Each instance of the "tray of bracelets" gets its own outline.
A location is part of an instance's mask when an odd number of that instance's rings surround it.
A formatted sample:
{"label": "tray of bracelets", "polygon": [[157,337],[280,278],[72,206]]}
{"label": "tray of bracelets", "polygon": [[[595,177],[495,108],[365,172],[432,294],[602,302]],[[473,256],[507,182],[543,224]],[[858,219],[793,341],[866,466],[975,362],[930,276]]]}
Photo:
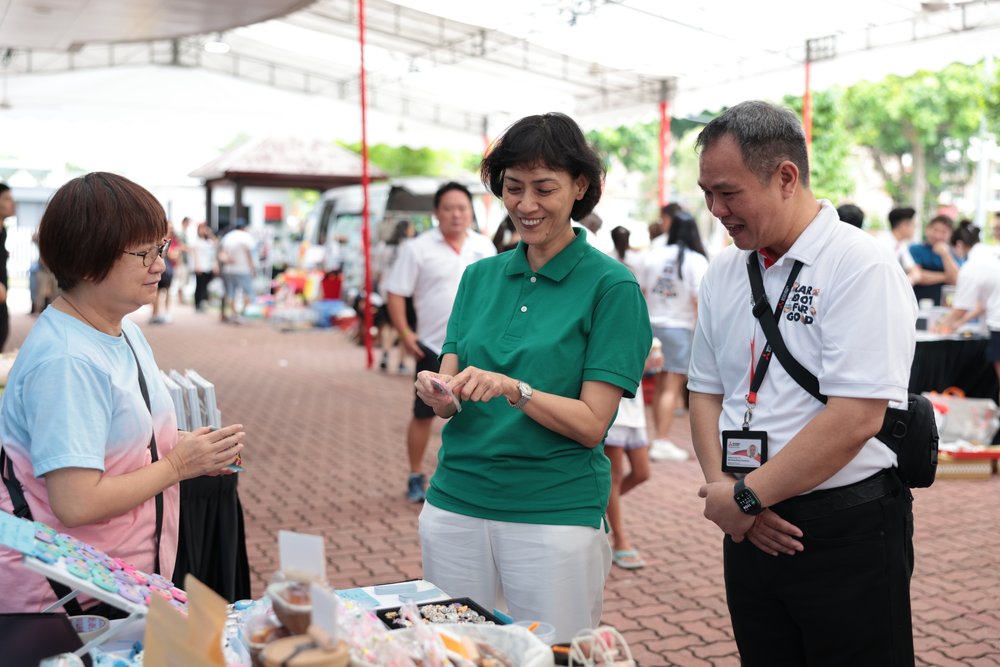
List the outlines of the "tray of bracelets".
{"label": "tray of bracelets", "polygon": [[[444,600],[416,605],[424,621],[428,623],[456,623],[504,625],[501,620],[468,597]],[[400,615],[400,607],[389,608],[376,610],[376,614],[390,630],[400,629],[410,627],[411,623]]]}
{"label": "tray of bracelets", "polygon": [[35,542],[33,550],[24,554],[24,565],[40,574],[131,614],[146,615],[151,595],[158,595],[186,614],[186,594],[160,575],[142,572],[122,559],[111,557],[98,549],[69,535],[60,533],[39,522],[35,522]]}

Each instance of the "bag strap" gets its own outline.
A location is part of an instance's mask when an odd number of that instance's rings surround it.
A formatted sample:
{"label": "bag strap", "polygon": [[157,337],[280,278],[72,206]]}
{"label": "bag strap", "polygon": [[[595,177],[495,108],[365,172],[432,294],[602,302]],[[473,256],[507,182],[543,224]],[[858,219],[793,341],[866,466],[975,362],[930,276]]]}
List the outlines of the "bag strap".
{"label": "bag strap", "polygon": [[[10,497],[13,509],[13,514],[17,517],[31,521],[33,517],[24,495],[22,487],[18,480],[14,471],[12,460],[0,444],[0,472]],[[58,601],[72,593],[71,589],[61,583],[49,578],[46,578]],[[64,610],[71,616],[82,615],[83,611],[78,600],[74,598],[63,603]]]}
{"label": "bag strap", "polygon": [[753,300],[753,314],[759,322],[767,340],[781,364],[792,378],[811,395],[823,404],[827,403],[827,397],[820,392],[817,377],[800,364],[791,354],[784,342],[776,321],[771,315],[771,311],[764,288],[758,259],[755,252],[748,255],[747,265]]}
{"label": "bag strap", "polygon": [[[801,365],[791,354],[785,345],[776,321],[770,316],[770,310],[764,289],[758,260],[755,253],[750,253],[747,264],[754,304],[752,313],[759,321],[770,346],[789,375],[804,389],[820,402],[826,405],[828,398],[819,391],[818,378]],[[899,440],[906,432],[905,416],[907,411],[888,408],[884,417],[882,427],[875,437],[886,445],[898,455],[900,449]],[[912,399],[907,407],[913,411]]]}
{"label": "bag strap", "polygon": [[[156,513],[155,528],[154,572],[160,575],[160,547],[163,518],[163,495],[162,491],[155,495],[155,509]],[[123,330],[122,335],[129,347],[136,361],[140,391],[152,418],[151,403],[145,378],[138,357],[132,344]],[[154,424],[149,446],[152,462],[157,462],[159,458],[155,438],[155,426]]]}

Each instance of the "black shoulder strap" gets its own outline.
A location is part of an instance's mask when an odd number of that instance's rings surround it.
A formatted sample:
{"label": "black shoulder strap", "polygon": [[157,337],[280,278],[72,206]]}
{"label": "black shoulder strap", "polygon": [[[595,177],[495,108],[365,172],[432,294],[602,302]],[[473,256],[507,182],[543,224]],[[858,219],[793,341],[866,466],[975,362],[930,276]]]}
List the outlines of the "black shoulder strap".
{"label": "black shoulder strap", "polygon": [[[15,474],[12,461],[6,454],[5,450],[0,445],[0,472],[10,497],[15,516],[23,519],[34,520],[24,495],[23,490]],[[52,579],[47,579],[57,600],[61,600],[72,592],[68,587]],[[74,598],[63,603],[63,607],[69,616],[82,615],[83,611],[78,600]]]}
{"label": "black shoulder strap", "polygon": [[753,313],[760,323],[765,336],[775,355],[788,373],[798,384],[820,402],[827,403],[827,397],[820,392],[818,379],[797,361],[791,354],[785,345],[781,334],[776,322],[771,314],[763,284],[759,263],[756,253],[749,253],[747,264],[749,277],[754,304]]}
{"label": "black shoulder strap", "polygon": [[[163,518],[163,492],[156,494],[154,501],[156,514],[154,552],[154,572],[160,575],[160,546]],[[122,335],[136,360],[140,390],[152,418],[151,403],[147,386],[139,360],[131,343],[123,330]],[[155,437],[155,424],[154,424],[149,447],[151,454],[151,459],[154,463],[158,461],[158,455]]]}

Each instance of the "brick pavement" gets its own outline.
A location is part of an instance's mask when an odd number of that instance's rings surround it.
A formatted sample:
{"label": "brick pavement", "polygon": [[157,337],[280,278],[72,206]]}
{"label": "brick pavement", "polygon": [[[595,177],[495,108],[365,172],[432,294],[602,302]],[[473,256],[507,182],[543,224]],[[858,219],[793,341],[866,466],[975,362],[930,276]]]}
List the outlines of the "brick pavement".
{"label": "brick pavement", "polygon": [[[248,547],[255,595],[261,595],[277,561],[276,530],[289,529],[322,534],[326,539],[330,581],[340,588],[421,577],[416,521],[419,508],[406,502],[402,494],[407,470],[402,439],[410,408],[411,384],[408,378],[363,369],[363,352],[336,330],[282,333],[262,321],[240,326],[221,324],[214,315],[196,315],[181,306],[172,325],[146,326],[147,314],[137,313],[162,367],[193,367],[216,384],[225,421],[244,422],[248,435],[240,492],[246,514]],[[701,474],[695,462],[653,464],[653,479],[624,498],[626,522],[648,566],[632,573],[614,568],[607,583],[604,621],[622,630],[641,666],[738,666],[721,580],[721,541],[719,532],[701,516],[702,503],[696,496]],[[1000,665],[1000,572],[995,565],[1000,549],[1000,477],[987,481],[938,481],[933,488],[916,491],[916,569],[912,585],[915,637],[919,665]],[[13,316],[12,348],[32,323],[28,316]],[[691,448],[686,419],[675,420],[674,441]],[[436,429],[428,465],[439,441]]]}

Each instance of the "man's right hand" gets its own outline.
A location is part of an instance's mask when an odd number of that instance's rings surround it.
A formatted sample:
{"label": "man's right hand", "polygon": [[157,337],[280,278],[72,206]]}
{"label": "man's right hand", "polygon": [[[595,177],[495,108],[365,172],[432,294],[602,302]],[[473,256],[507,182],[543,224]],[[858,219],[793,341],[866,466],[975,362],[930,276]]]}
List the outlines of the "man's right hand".
{"label": "man's right hand", "polygon": [[417,336],[412,330],[406,329],[408,330],[401,331],[399,335],[400,340],[403,345],[406,352],[418,360],[423,359],[425,354],[419,343]]}
{"label": "man's right hand", "polygon": [[756,517],[753,525],[747,533],[746,538],[760,550],[775,557],[780,554],[791,555],[805,550],[800,540],[803,535],[802,531],[797,527],[779,516],[773,511],[766,509]]}

